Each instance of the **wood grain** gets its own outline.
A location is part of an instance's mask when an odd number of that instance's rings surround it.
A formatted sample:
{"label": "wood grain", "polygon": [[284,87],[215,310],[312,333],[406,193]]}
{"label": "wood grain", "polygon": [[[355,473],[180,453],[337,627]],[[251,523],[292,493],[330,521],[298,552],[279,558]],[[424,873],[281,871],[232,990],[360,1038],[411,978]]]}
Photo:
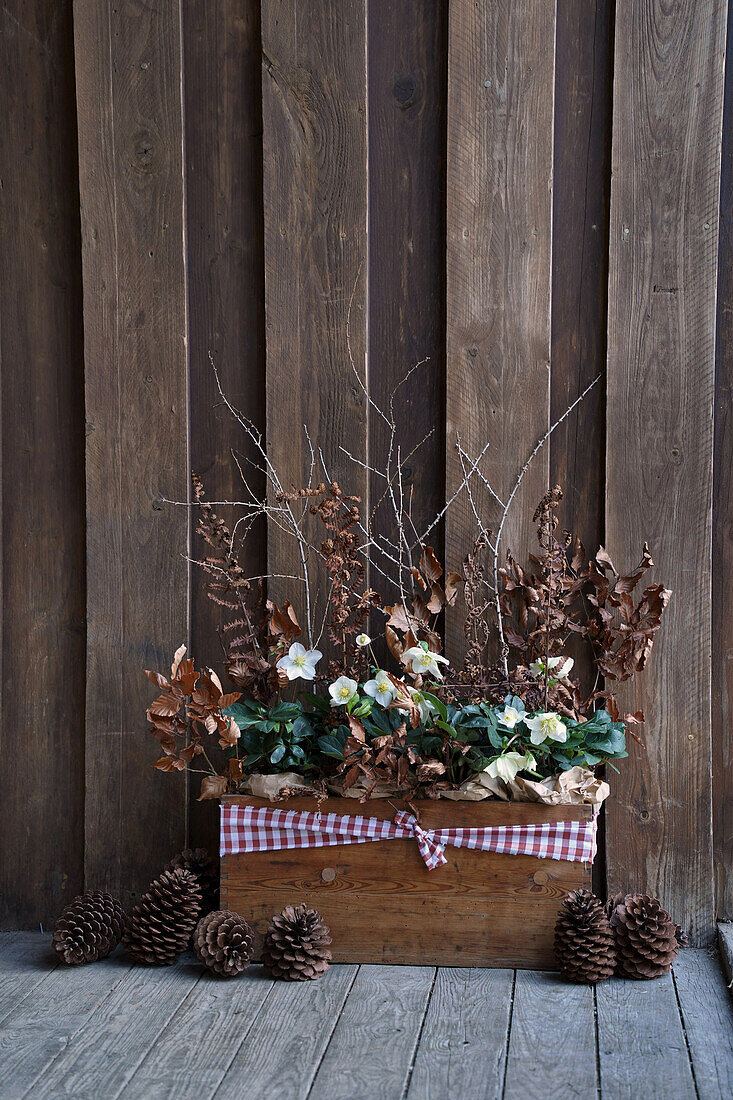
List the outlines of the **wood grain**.
{"label": "wood grain", "polygon": [[[105,1000],[132,970],[126,963],[116,960],[108,964],[74,968],[58,967],[24,999],[16,1014],[5,1022],[0,1033],[0,1094],[8,1100],[15,1100],[33,1091],[51,1096],[64,1095],[49,1088],[50,1068],[58,1058],[63,1058],[75,1036],[82,1033]],[[101,1064],[96,1057],[89,1064],[88,1073],[93,1073]],[[109,1095],[99,1091],[95,1095]]]}
{"label": "wood grain", "polygon": [[[503,1096],[508,1100],[564,1100],[569,1096],[582,1100],[595,1100],[597,1095],[596,1044],[593,1017],[593,991],[591,987],[571,985],[553,974],[518,972],[516,976],[506,1067],[506,1082]],[[609,1091],[608,1096],[618,1100],[621,1094]]]}
{"label": "wood grain", "polygon": [[0,959],[2,963],[3,980],[0,989],[0,1023],[17,1012],[19,1004],[41,983],[52,973],[58,964],[58,957],[51,949],[47,937],[39,934],[17,933],[3,933],[0,937]]}
{"label": "wood grain", "polygon": [[[531,451],[549,425],[550,326],[555,0],[500,2],[456,0],[449,12],[447,179],[447,313],[446,484],[449,497],[462,478],[456,446],[456,433],[473,461],[488,441],[491,445],[480,467],[505,501]],[[547,488],[549,461],[546,447],[536,458],[522,484],[504,531],[504,545],[522,562],[536,543],[531,521],[537,502]],[[478,532],[465,491],[446,516],[446,540],[452,561],[469,551]],[[465,650],[460,610],[447,616],[447,651],[460,656]],[[498,508],[480,483],[475,484],[475,501],[487,527],[497,530]]]}
{"label": "wood grain", "polygon": [[443,968],[438,971],[428,1007],[407,1095],[407,1100],[442,1100],[446,1097],[470,1097],[474,1100],[491,1100],[500,1095],[503,1082],[514,976],[511,970],[449,969]]}
{"label": "wood grain", "polygon": [[728,25],[724,104],[718,266],[714,419],[712,614],[712,637],[715,641],[712,653],[713,817],[716,900],[716,916],[726,918],[733,917],[733,723],[733,49],[733,6],[728,5]]}
{"label": "wood grain", "polygon": [[312,1087],[313,1094],[324,1100],[349,1100],[360,1095],[379,1100],[391,1100],[404,1095],[436,973],[430,966],[401,969],[398,982],[391,968],[384,966],[362,966],[351,988]]}
{"label": "wood grain", "polygon": [[126,1093],[128,1082],[182,1003],[195,993],[197,984],[205,981],[201,968],[190,959],[187,964],[163,968],[132,968],[126,973],[120,968],[119,973],[124,975],[97,1007],[91,1019],[68,1040],[52,1064],[45,1069],[41,1091],[52,1097],[84,1097],[103,1096],[107,1100],[113,1100]]}
{"label": "wood grain", "polygon": [[695,1086],[699,1100],[720,1100],[733,1094],[733,1005],[718,958],[712,952],[687,950],[680,953],[673,967],[673,977],[686,1039],[694,1069]]}
{"label": "wood grain", "polygon": [[[397,443],[404,458],[429,434],[425,442],[405,464],[404,492],[411,495],[413,521],[421,532],[443,507],[445,448],[445,151],[447,88],[447,0],[417,6],[406,0],[391,3],[369,4],[368,20],[369,170],[369,314],[368,339],[370,396],[386,411],[391,393],[412,366],[428,358],[399,392],[394,406],[398,427]],[[369,464],[385,470],[390,434],[382,418],[369,408]],[[374,520],[376,532],[395,542],[395,523],[392,510],[386,501],[376,509]],[[372,475],[369,491],[373,509],[385,494],[385,480]],[[442,526],[429,538],[443,561]],[[399,593],[378,576],[385,599],[398,599]],[[384,634],[384,619],[376,612],[374,635]],[[393,567],[377,553],[374,561],[393,573]]]}
{"label": "wood grain", "polygon": [[696,1094],[682,1026],[677,1009],[671,973],[650,983],[616,979],[598,984],[596,989],[598,1032],[598,1052],[601,1094],[616,1098],[631,1097],[638,1091],[640,1081],[649,1082],[649,1095],[657,1099],[672,1097],[676,1100],[693,1100]]}
{"label": "wood grain", "polygon": [[357,973],[356,966],[331,967],[317,982],[276,982],[254,1024],[248,1031],[229,1066],[227,1073],[217,1093],[218,1100],[239,1100],[244,1093],[248,1100],[268,1100],[277,1095],[307,1096],[344,1004]]}
{"label": "wood grain", "polygon": [[[265,477],[248,463],[259,459],[250,441],[219,399],[209,353],[216,363],[225,392],[235,406],[263,430],[265,425],[264,332],[264,270],[262,204],[262,125],[259,3],[252,0],[212,0],[182,6],[186,175],[186,269],[188,289],[190,464],[202,478],[210,500],[248,499],[231,452],[234,448],[247,468],[249,484],[260,500],[265,496]],[[217,632],[225,620],[225,612],[206,596],[203,572],[193,566],[191,578],[191,650],[201,664],[221,669],[222,649]],[[218,822],[214,803],[198,803],[199,782],[191,782],[189,821],[190,843],[216,850]],[[240,559],[249,576],[262,576],[266,571],[266,535],[264,522],[254,528],[241,548]],[[195,558],[205,557],[206,546],[196,534],[196,509],[191,514],[191,544]],[[216,508],[232,529],[238,513],[234,509]]]}
{"label": "wood grain", "polygon": [[179,7],[124,0],[113,6],[78,0],[75,10],[84,289],[87,434],[87,518],[88,626],[86,712],[86,879],[91,887],[110,890],[129,904],[184,840],[186,825],[186,786],[152,769],[157,746],[146,734],[145,710],[152,697],[141,668],[165,669],[178,645],[188,640],[187,510],[161,503],[161,498],[186,500],[188,483],[186,321],[183,245],[183,189]]}
{"label": "wood grain", "polygon": [[[260,967],[253,967],[242,979],[235,982],[201,979],[192,995],[186,998],[158,1036],[125,1088],[125,1098],[151,1100],[166,1097],[190,1098],[194,1100],[214,1096],[236,1051],[259,1014],[273,987],[273,982]],[[186,1035],[186,1042],[181,1042],[181,1035]],[[194,981],[192,972],[188,980]]]}
{"label": "wood grain", "polygon": [[657,567],[656,575],[674,594],[649,667],[631,691],[621,692],[621,707],[647,713],[646,752],[633,752],[615,781],[608,811],[608,890],[639,888],[658,895],[698,942],[713,933],[710,760],[711,756],[711,509],[715,296],[726,5],[713,0],[695,3],[624,2],[617,4],[609,275],[606,526],[608,550],[619,568],[633,567],[640,557],[642,539],[648,539]]}
{"label": "wood grain", "polygon": [[[319,910],[334,934],[333,959],[342,962],[478,966],[554,966],[553,934],[558,906],[568,891],[590,885],[590,866],[583,864],[446,847],[447,864],[429,873],[414,841],[406,839],[308,849],[284,850],[224,856],[221,871],[221,904],[245,914],[257,934],[256,959],[271,914],[297,897]],[[565,820],[590,820],[589,807],[547,807],[530,804],[498,804],[489,802],[452,804],[429,802],[419,805],[425,829]],[[366,813],[382,819],[392,819],[395,805],[374,803],[367,807],[343,808],[343,800],[329,799],[322,806],[323,813]],[[293,809],[313,808],[313,802],[295,799],[286,804]],[[261,805],[262,800],[238,798],[234,800]]]}
{"label": "wood grain", "polygon": [[4,110],[0,133],[0,237],[6,273],[0,284],[0,421],[1,447],[0,562],[2,573],[0,744],[4,764],[0,776],[0,849],[0,927],[23,927],[50,920],[83,886],[84,635],[85,595],[84,499],[84,417],[81,272],[71,0],[49,5],[40,0],[9,0],[0,13],[0,96]]}
{"label": "wood grain", "polygon": [[[605,368],[606,350],[610,176],[614,6],[611,0],[572,0],[558,5],[557,14],[553,202],[551,422],[555,422]],[[563,526],[580,537],[590,554],[604,542],[605,498],[605,381],[601,381],[588,393],[579,407],[556,429],[549,442],[551,484],[560,484],[565,492],[561,513]],[[592,691],[596,672],[587,641],[571,637],[566,651],[575,661],[574,671],[587,694]],[[604,814],[599,819],[599,855],[594,864],[594,890],[602,897],[605,893]]]}
{"label": "wood grain", "polygon": [[[330,8],[313,0],[262,0],[263,93],[263,133],[267,380],[267,429],[269,457],[286,492],[307,483],[311,458],[303,427],[307,425],[315,448],[322,448],[329,476],[369,506],[365,470],[346,459],[339,447],[344,446],[362,463],[366,458],[366,263],[367,183],[365,0],[344,0],[335,19]],[[268,565],[271,574],[302,575],[296,543],[273,522],[268,531]],[[277,579],[269,587],[279,603],[286,595],[293,601],[308,644],[303,583]],[[306,515],[304,529],[315,547],[323,541],[324,529],[318,518]],[[327,592],[314,591],[312,641],[318,634]],[[325,477],[319,463],[313,473],[316,483]],[[327,638],[319,648],[327,654]]]}

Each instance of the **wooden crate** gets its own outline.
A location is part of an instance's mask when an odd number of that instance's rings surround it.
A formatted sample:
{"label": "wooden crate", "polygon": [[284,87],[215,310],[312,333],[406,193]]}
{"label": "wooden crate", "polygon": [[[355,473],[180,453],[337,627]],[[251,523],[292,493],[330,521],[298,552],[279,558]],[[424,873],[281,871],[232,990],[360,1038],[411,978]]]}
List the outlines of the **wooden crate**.
{"label": "wooden crate", "polygon": [[[428,872],[415,842],[412,838],[305,849],[293,849],[224,856],[221,865],[221,905],[241,913],[257,932],[256,959],[270,917],[286,905],[303,902],[318,909],[332,931],[334,962],[419,965],[554,968],[553,929],[560,901],[571,890],[591,887],[591,865],[525,856],[504,855],[446,846],[447,864]],[[592,808],[585,806],[548,806],[526,803],[425,801],[418,804],[424,828],[460,828],[592,819]],[[321,805],[321,812],[393,818],[399,800],[374,800],[365,805],[334,797]],[[279,807],[314,811],[313,799],[290,799]],[[224,801],[257,806],[274,805],[256,797],[228,796]]]}

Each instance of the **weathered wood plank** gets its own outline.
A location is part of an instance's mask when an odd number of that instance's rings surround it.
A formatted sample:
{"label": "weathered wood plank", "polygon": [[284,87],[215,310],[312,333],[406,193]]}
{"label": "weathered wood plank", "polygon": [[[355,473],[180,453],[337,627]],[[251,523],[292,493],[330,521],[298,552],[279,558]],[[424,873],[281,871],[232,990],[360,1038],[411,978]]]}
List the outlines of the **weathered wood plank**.
{"label": "weathered wood plank", "polygon": [[[365,0],[344,0],[335,19],[331,8],[313,0],[264,0],[262,7],[265,260],[267,367],[267,433],[269,457],[286,492],[307,482],[312,457],[301,425],[307,425],[315,447],[322,447],[329,475],[368,504],[365,470],[347,460],[339,448],[344,445],[359,461],[366,459],[366,279],[367,177]],[[326,597],[325,585],[312,593],[312,628],[308,631],[303,583],[277,579],[270,584],[272,595],[280,601],[286,594],[296,606],[306,643],[317,638]],[[269,573],[302,576],[297,544],[273,522],[268,531]],[[316,546],[324,540],[324,529],[317,517],[306,516],[304,531]],[[316,482],[324,478],[319,464],[314,473]]]}
{"label": "weathered wood plank", "polygon": [[[186,167],[186,224],[190,381],[189,410],[190,463],[201,477],[210,500],[248,499],[230,451],[234,448],[243,457],[251,489],[263,500],[265,477],[246,461],[258,459],[253,446],[219,399],[209,354],[215,359],[226,394],[238,409],[264,430],[265,421],[264,334],[264,272],[262,206],[262,125],[259,3],[254,0],[213,0],[204,4],[183,4],[184,103]],[[206,597],[203,574],[194,567],[191,579],[191,649],[201,664],[221,668],[222,652],[217,630],[224,620],[222,609]],[[188,825],[192,843],[218,850],[218,820],[216,803],[198,803],[199,782],[191,782]],[[264,522],[253,529],[241,550],[241,562],[249,575],[260,576],[267,572]],[[204,558],[206,547],[195,533],[197,517],[194,509],[191,516],[193,556]],[[216,508],[231,523],[230,510]]]}
{"label": "weathered wood plank", "polygon": [[[604,369],[606,353],[613,35],[613,1],[606,0],[573,0],[558,5],[557,14],[553,195],[551,419],[554,423]],[[561,484],[565,494],[561,513],[564,527],[578,535],[591,552],[604,542],[605,497],[605,382],[597,383],[574,413],[556,429],[550,441],[550,484]],[[587,693],[593,690],[595,668],[586,641],[571,637],[567,648]],[[593,866],[596,893],[605,895],[604,814],[599,821],[599,854]]]}
{"label": "weathered wood plank", "polygon": [[150,686],[141,675],[140,667],[165,668],[175,648],[187,639],[187,510],[160,503],[162,498],[187,499],[186,322],[183,247],[183,188],[179,6],[123,0],[113,6],[89,0],[76,0],[75,17],[84,286],[87,431],[87,526],[88,616],[86,737],[86,878],[91,887],[109,889],[129,903],[185,839],[185,786],[152,769],[156,745],[146,734],[145,709],[151,699]]}
{"label": "weathered wood plank", "polygon": [[84,417],[81,266],[74,91],[72,8],[70,0],[49,5],[41,0],[9,0],[0,13],[0,99],[4,108],[0,133],[0,237],[7,275],[0,282],[1,497],[0,540],[2,577],[0,743],[5,764],[0,773],[0,849],[0,927],[17,928],[50,921],[83,885],[84,637]]}
{"label": "weathered wood plank", "polygon": [[680,953],[672,970],[687,1043],[692,1062],[695,1084],[699,1100],[722,1100],[733,1095],[733,1008],[719,960],[710,950],[688,949]]}
{"label": "weathered wood plank", "polygon": [[[67,1040],[53,1063],[43,1069],[42,1095],[50,1097],[68,1097],[113,1100],[125,1092],[128,1082],[180,1005],[188,997],[194,998],[202,975],[202,969],[190,957],[169,968],[132,967],[114,986],[81,1029]],[[116,960],[87,969],[100,972],[111,988]],[[185,1047],[187,1040],[179,1034],[179,1043]],[[117,973],[121,973],[121,962],[117,964]]]}
{"label": "weathered wood plank", "polygon": [[[57,1058],[63,1058],[75,1036],[84,1036],[88,1025],[110,993],[115,991],[131,971],[124,958],[117,957],[93,966],[73,968],[59,966],[24,999],[16,1014],[0,1028],[0,1095],[10,1100],[24,1096],[35,1088],[35,1095],[40,1093],[35,1083],[44,1078],[43,1096],[60,1095],[51,1089],[50,1067]],[[88,1060],[88,1074],[104,1073],[96,1054]],[[102,1096],[103,1092],[93,1089],[87,1096]]]}
{"label": "weathered wood plank", "polygon": [[[586,986],[572,985],[549,973],[517,971],[516,976],[506,1067],[505,1100],[550,1099],[564,1100],[570,1095],[581,1100],[595,1100],[597,1093],[596,1064],[596,1045],[593,1014],[593,988]],[[617,1100],[617,1094],[611,1091],[607,1094]]]}
{"label": "weathered wood plank", "polygon": [[0,986],[0,1021],[15,1013],[19,1004],[41,983],[52,973],[57,964],[57,959],[51,949],[48,937],[37,933],[8,933],[0,935],[0,971],[2,975],[2,982]]}
{"label": "weathered wood plank", "polygon": [[[443,506],[445,450],[445,136],[447,93],[447,0],[417,6],[406,0],[368,6],[369,164],[369,381],[370,395],[384,411],[394,388],[412,366],[429,357],[400,391],[394,407],[399,430],[397,441],[404,459],[432,431],[428,439],[405,465],[404,492],[412,495],[412,515],[416,528],[422,532]],[[383,419],[369,407],[369,463],[384,471],[389,444],[389,431]],[[387,499],[374,512],[375,532],[395,542],[395,518]],[[369,489],[373,509],[385,495],[385,479],[372,476]],[[443,556],[441,527],[429,537],[442,561]],[[384,598],[398,599],[399,589],[388,589],[382,576],[378,578]],[[379,613],[375,613],[375,635],[382,636],[385,622]],[[392,575],[395,566],[376,554],[376,560]]]}
{"label": "weathered wood plank", "polygon": [[126,1098],[190,1098],[194,1100],[214,1096],[238,1048],[260,1012],[274,982],[257,965],[235,982],[224,982],[208,977],[202,978],[191,995],[187,997],[162,1031],[127,1085],[124,1094]]}
{"label": "weathered wood plank", "polygon": [[404,1094],[435,977],[435,969],[428,967],[402,968],[398,971],[383,966],[362,966],[351,989],[312,1086],[311,1095],[322,1100],[348,1100],[360,1094],[378,1100],[391,1100]]}
{"label": "weathered wood plank", "polygon": [[714,418],[712,623],[712,636],[715,640],[712,656],[713,798],[713,819],[717,917],[733,918],[733,785],[729,779],[733,770],[733,48],[733,6],[729,5],[723,124],[717,301]]}
{"label": "weathered wood plank", "polygon": [[651,982],[615,979],[598,984],[596,990],[599,1070],[601,1094],[617,1100],[629,1100],[639,1094],[640,1085],[648,1100],[694,1100],[695,1090],[684,1035],[677,1008],[671,974]]}
{"label": "weathered wood plank", "polygon": [[511,970],[454,969],[441,968],[437,974],[423,1028],[407,1095],[407,1100],[441,1100],[447,1097],[470,1097],[474,1100],[492,1100],[501,1095],[504,1073],[514,976]]}
{"label": "weathered wood plank", "polygon": [[716,0],[660,4],[653,0],[617,4],[609,278],[606,525],[608,550],[619,568],[638,562],[643,538],[648,539],[660,579],[674,592],[649,668],[620,699],[625,710],[643,709],[649,718],[645,752],[633,752],[616,780],[608,811],[607,843],[610,891],[632,884],[658,895],[697,941],[712,934],[711,745],[711,508],[715,298],[726,4]]}
{"label": "weathered wood plank", "polygon": [[[505,501],[532,449],[549,425],[550,302],[555,14],[555,0],[501,0],[455,0],[449,11],[447,196],[447,308],[446,483],[449,496],[462,478],[456,443],[456,433],[473,461],[489,441],[491,445],[480,467]],[[504,542],[522,562],[536,542],[531,520],[537,501],[547,488],[549,464],[545,447],[524,479],[504,531]],[[479,531],[464,491],[446,516],[446,547],[451,560],[464,556]],[[460,611],[447,616],[447,650],[458,657],[466,650]],[[499,508],[480,483],[475,484],[475,500],[487,526],[496,530]]]}
{"label": "weathered wood plank", "polygon": [[239,1100],[245,1094],[248,1100],[269,1100],[276,1095],[307,1096],[312,1082],[357,972],[356,966],[333,966],[315,983],[276,982],[261,1010],[253,1027],[249,1029],[217,1093],[218,1100]]}
{"label": "weathered wood plank", "polygon": [[717,945],[724,973],[729,989],[733,989],[733,925],[720,922],[717,927]]}

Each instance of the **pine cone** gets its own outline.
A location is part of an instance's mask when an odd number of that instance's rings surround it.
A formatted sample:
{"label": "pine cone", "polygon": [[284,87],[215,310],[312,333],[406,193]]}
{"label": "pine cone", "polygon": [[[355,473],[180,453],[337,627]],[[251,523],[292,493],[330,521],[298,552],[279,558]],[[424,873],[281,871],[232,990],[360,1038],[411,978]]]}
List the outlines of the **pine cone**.
{"label": "pine cone", "polygon": [[244,919],[238,914],[229,910],[211,911],[199,921],[193,936],[194,952],[202,964],[215,974],[224,978],[233,978],[239,976],[249,964],[253,943],[253,931]]}
{"label": "pine cone", "polygon": [[675,938],[679,948],[686,948],[690,946],[690,940],[687,932],[680,924],[675,924]]}
{"label": "pine cone", "polygon": [[201,890],[195,875],[189,871],[177,869],[172,871],[164,871],[151,885],[132,914],[124,938],[124,942],[131,956],[138,962],[149,965],[171,965],[185,949],[199,917],[201,909]]}
{"label": "pine cone", "polygon": [[183,870],[191,871],[196,877],[200,885],[202,896],[202,912],[206,913],[217,909],[219,904],[219,868],[218,861],[209,855],[207,849],[203,848],[183,850],[174,856],[172,860],[165,866],[164,871]]}
{"label": "pine cone", "polygon": [[608,898],[605,907],[606,915],[610,923],[613,914],[618,905],[623,904],[626,895],[623,893],[616,893],[616,894]]}
{"label": "pine cone", "polygon": [[626,895],[622,904],[616,905],[610,922],[616,945],[618,972],[627,977],[635,979],[653,979],[669,972],[679,949],[676,933],[676,925],[658,899],[645,895]]}
{"label": "pine cone", "polygon": [[120,902],[108,893],[90,892],[77,896],[62,912],[54,926],[52,944],[54,949],[64,962],[70,965],[80,965],[106,958],[121,940],[125,924],[125,915]]}
{"label": "pine cone", "polygon": [[563,975],[567,980],[585,984],[593,984],[606,979],[614,973],[616,960],[613,936],[601,902],[596,896],[584,889],[569,894],[562,904],[555,927],[555,955]]}
{"label": "pine cone", "polygon": [[264,939],[262,961],[274,977],[289,980],[306,980],[317,979],[328,969],[332,955],[326,948],[331,942],[328,929],[317,911],[308,909],[304,903],[296,907],[288,906],[279,914],[273,917]]}

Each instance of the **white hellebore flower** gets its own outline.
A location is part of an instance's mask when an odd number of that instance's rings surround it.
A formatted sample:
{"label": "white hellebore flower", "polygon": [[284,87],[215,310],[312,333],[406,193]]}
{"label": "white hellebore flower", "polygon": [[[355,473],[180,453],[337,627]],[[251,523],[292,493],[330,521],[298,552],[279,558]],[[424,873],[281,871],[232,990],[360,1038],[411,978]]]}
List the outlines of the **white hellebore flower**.
{"label": "white hellebore flower", "polygon": [[574,664],[573,658],[565,658],[561,656],[547,658],[547,661],[541,659],[530,664],[530,672],[537,678],[544,678],[545,675],[552,673],[552,678],[557,679],[561,679],[567,676],[570,672]]}
{"label": "white hellebore flower", "polygon": [[355,640],[357,645],[362,648],[370,645],[372,640],[369,635],[365,633],[362,633],[357,636]]}
{"label": "white hellebore flower", "polygon": [[331,696],[331,707],[346,705],[352,700],[357,693],[358,687],[357,682],[352,679],[345,676],[340,676],[336,681],[329,686],[329,692]]}
{"label": "white hellebore flower", "polygon": [[301,644],[296,642],[291,645],[287,654],[279,659],[276,667],[285,671],[290,681],[300,678],[312,681],[316,674],[316,665],[323,655],[316,649],[308,650]]}
{"label": "white hellebore flower", "polygon": [[366,694],[374,699],[382,706],[386,707],[392,702],[395,692],[395,688],[388,676],[384,671],[379,670],[376,674],[375,678],[368,681],[364,685],[364,690]]}
{"label": "white hellebore flower", "polygon": [[434,709],[430,702],[416,689],[411,689],[410,694],[413,703],[418,707],[420,714],[420,719],[423,724],[427,722],[433,715]]}
{"label": "white hellebore flower", "polygon": [[524,722],[530,730],[530,740],[533,745],[539,745],[548,740],[563,742],[567,741],[567,729],[557,713],[551,712],[541,712],[531,717],[525,717]]}
{"label": "white hellebore flower", "polygon": [[411,665],[413,674],[424,674],[428,673],[440,681],[443,677],[438,667],[438,662],[449,664],[448,659],[421,646],[415,646],[408,649],[403,653],[402,660],[407,668]]}
{"label": "white hellebore flower", "polygon": [[508,729],[513,729],[517,723],[522,719],[523,715],[515,708],[506,704],[502,712],[497,712],[497,719]]}
{"label": "white hellebore flower", "polygon": [[519,771],[526,769],[534,769],[535,761],[531,754],[526,755],[511,751],[504,754],[493,761],[483,770],[493,778],[499,778],[507,782],[513,781]]}

